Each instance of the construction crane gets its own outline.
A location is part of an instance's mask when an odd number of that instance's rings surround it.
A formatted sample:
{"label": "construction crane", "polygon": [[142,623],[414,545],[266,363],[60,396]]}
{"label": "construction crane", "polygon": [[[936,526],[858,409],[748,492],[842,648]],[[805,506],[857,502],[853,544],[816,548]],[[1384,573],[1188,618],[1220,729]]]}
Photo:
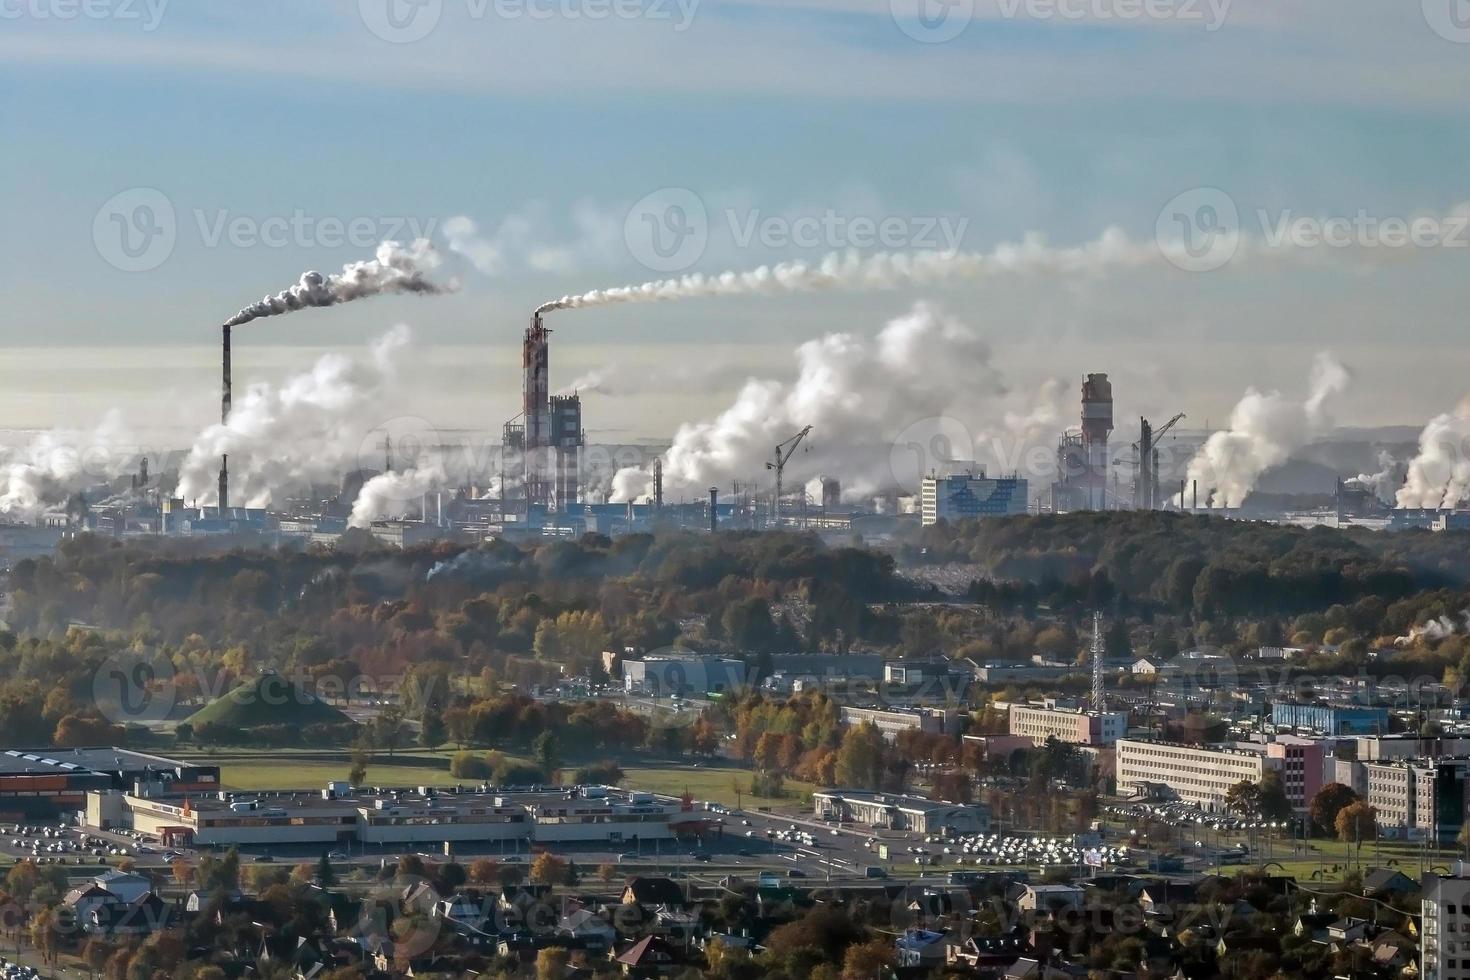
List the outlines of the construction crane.
{"label": "construction crane", "polygon": [[1165,435],[1187,416],[1183,413],[1178,413],[1156,432],[1146,418],[1141,420],[1141,439],[1134,447],[1138,454],[1138,479],[1135,485],[1135,506],[1147,510],[1156,509],[1161,501],[1158,474],[1159,455],[1156,447]]}
{"label": "construction crane", "polygon": [[781,502],[783,490],[784,468],[797,448],[812,430],[812,426],[807,426],[794,436],[776,446],[774,452],[774,462],[766,462],[766,469],[775,471],[775,496],[773,504],[773,523],[779,527],[781,523]]}
{"label": "construction crane", "polygon": [[1159,482],[1159,462],[1157,446],[1166,434],[1187,417],[1181,413],[1172,418],[1161,428],[1155,431],[1147,418],[1140,418],[1140,440],[1129,446],[1134,452],[1133,458],[1116,460],[1114,466],[1132,466],[1134,475],[1133,505],[1136,510],[1155,510],[1161,502]]}

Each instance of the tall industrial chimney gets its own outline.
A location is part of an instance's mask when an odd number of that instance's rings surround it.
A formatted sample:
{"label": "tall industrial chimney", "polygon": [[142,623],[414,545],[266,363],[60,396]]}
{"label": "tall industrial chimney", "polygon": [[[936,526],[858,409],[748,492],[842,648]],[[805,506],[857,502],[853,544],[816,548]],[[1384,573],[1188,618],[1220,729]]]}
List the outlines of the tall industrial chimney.
{"label": "tall industrial chimney", "polygon": [[1088,509],[1097,510],[1105,508],[1109,466],[1108,439],[1114,425],[1112,389],[1107,373],[1089,374],[1082,387],[1082,410],[1081,423],[1084,453],[1087,469],[1085,483]]}
{"label": "tall industrial chimney", "polygon": [[653,463],[653,478],[654,510],[656,515],[661,512],[663,505],[663,474],[661,458],[656,457]]}
{"label": "tall industrial chimney", "polygon": [[548,454],[553,441],[550,411],[549,368],[549,329],[544,327],[540,314],[536,314],[523,340],[523,397],[525,484],[528,512],[531,506],[546,504],[551,494]]}
{"label": "tall industrial chimney", "polygon": [[[232,406],[231,329],[228,324],[222,327],[222,410],[221,419],[222,425],[227,425],[230,417]],[[219,478],[219,505],[222,518],[228,506],[228,455],[223,458]]]}
{"label": "tall industrial chimney", "polygon": [[709,491],[710,497],[709,511],[710,531],[714,534],[718,529],[717,500],[718,494],[718,487],[711,487]]}

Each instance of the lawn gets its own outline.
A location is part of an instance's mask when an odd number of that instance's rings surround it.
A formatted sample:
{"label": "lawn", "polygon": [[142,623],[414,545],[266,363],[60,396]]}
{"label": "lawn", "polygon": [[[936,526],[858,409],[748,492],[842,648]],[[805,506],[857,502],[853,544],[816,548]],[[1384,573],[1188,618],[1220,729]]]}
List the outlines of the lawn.
{"label": "lawn", "polygon": [[[780,800],[752,796],[749,791],[752,772],[742,768],[713,765],[671,765],[661,767],[625,767],[626,777],[622,785],[628,789],[643,790],[676,797],[687,791],[697,800],[718,802],[730,806],[769,806],[790,810],[801,808],[803,797],[816,789],[812,784],[790,779],[785,781],[786,796]],[[738,795],[734,786],[738,782],[742,792]]]}

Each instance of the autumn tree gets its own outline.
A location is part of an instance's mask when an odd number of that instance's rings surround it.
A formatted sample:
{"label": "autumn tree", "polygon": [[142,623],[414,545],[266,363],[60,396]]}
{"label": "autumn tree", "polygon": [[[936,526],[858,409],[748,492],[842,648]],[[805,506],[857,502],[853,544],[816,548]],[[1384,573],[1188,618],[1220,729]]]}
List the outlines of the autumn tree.
{"label": "autumn tree", "polygon": [[1355,791],[1346,785],[1334,782],[1323,786],[1313,797],[1309,804],[1308,812],[1313,823],[1322,834],[1331,833],[1335,830],[1337,817],[1342,809],[1358,801],[1359,797]]}

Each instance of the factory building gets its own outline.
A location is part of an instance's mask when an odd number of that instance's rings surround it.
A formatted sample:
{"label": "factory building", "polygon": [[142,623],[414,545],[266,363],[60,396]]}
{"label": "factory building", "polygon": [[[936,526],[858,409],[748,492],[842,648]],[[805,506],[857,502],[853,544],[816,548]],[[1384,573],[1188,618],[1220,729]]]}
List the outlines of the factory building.
{"label": "factory building", "polygon": [[1305,703],[1278,701],[1271,704],[1271,723],[1279,730],[1290,730],[1308,732],[1330,736],[1348,736],[1376,734],[1388,731],[1388,709],[1384,707],[1322,703]]}
{"label": "factory building", "polygon": [[1081,428],[1064,433],[1058,443],[1056,460],[1057,474],[1051,489],[1051,507],[1054,512],[1107,509],[1117,502],[1109,500],[1110,468],[1111,462],[1108,439],[1114,427],[1113,395],[1108,375],[1104,373],[1088,374],[1081,388]]}
{"label": "factory building", "polygon": [[928,526],[944,521],[997,517],[1026,514],[1028,505],[1028,480],[1017,476],[996,478],[988,478],[982,470],[978,476],[969,473],[950,476],[929,475],[922,480],[920,511],[922,524]]}

